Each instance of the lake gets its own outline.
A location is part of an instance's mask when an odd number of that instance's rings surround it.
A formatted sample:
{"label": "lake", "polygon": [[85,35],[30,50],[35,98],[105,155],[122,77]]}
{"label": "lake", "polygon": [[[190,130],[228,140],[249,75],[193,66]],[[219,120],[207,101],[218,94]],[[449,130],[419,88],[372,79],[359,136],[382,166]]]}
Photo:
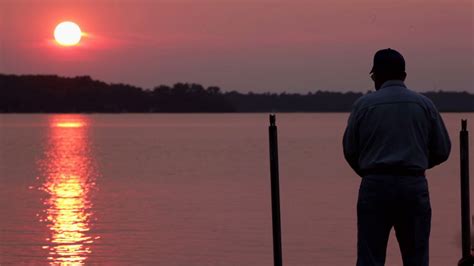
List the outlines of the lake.
{"label": "lake", "polygon": [[[0,264],[78,265],[82,264],[183,266],[188,265],[273,265],[268,140],[268,114],[147,114],[91,115],[66,114],[62,115],[0,115]],[[341,141],[348,113],[296,113],[277,115],[279,143],[283,255],[284,265],[356,265],[356,201],[360,180],[343,159]],[[430,254],[431,266],[455,265],[461,256],[460,241],[459,139],[460,118],[469,118],[471,133],[471,167],[473,155],[474,113],[444,113],[443,117],[449,130],[453,146],[449,162],[427,172],[433,213]],[[398,245],[392,231],[388,252],[387,265],[402,265]]]}

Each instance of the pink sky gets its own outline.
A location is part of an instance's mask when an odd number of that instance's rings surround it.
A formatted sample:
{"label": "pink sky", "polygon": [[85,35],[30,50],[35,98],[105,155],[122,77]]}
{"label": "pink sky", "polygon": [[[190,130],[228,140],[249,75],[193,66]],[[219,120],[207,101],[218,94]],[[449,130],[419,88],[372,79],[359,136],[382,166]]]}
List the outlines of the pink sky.
{"label": "pink sky", "polygon": [[[408,85],[417,91],[438,90],[462,90],[474,92],[473,0],[358,0],[319,1],[288,0],[284,1],[256,0],[223,0],[125,1],[85,0],[81,1],[25,0],[0,0],[0,73],[21,74],[56,74],[68,76],[87,75],[109,82],[121,82],[151,88],[156,85],[189,82],[221,86],[224,90],[290,92],[305,92],[319,89],[339,91],[367,91],[373,87],[368,74],[375,51],[389,47],[399,50],[407,61]],[[63,20],[75,20],[86,34],[79,47],[67,48],[60,47],[52,41],[54,27]]]}

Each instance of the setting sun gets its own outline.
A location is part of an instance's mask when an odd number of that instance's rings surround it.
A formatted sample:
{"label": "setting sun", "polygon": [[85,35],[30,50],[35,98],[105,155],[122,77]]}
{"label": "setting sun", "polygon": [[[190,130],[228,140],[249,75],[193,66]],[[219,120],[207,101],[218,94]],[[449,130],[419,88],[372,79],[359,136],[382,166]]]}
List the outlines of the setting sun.
{"label": "setting sun", "polygon": [[76,45],[80,42],[82,34],[80,27],[76,24],[76,23],[68,21],[64,21],[57,25],[54,31],[54,36],[57,43],[63,46],[72,46]]}

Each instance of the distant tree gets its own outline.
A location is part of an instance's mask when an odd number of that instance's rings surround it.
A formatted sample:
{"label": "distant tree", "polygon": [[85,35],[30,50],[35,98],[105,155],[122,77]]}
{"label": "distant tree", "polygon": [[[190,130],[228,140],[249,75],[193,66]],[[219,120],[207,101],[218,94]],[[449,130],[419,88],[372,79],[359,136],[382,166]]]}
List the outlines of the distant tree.
{"label": "distant tree", "polygon": [[[363,95],[362,93],[348,92],[311,91],[305,94],[291,93],[286,91],[279,94],[270,92],[258,93],[251,92],[241,93],[236,91],[224,92],[217,86],[212,86],[205,88],[201,84],[189,83],[177,83],[172,86],[162,85],[155,87],[151,90],[146,90],[126,84],[110,84],[100,81],[94,80],[89,76],[81,76],[70,78],[53,75],[8,75],[0,74],[0,112],[7,113],[28,113],[39,112],[43,113],[102,112],[116,113],[121,112],[268,112],[276,111],[281,112],[346,112],[350,110],[354,101]],[[453,92],[440,91],[423,93],[435,103],[440,111],[465,112],[474,112],[474,95],[466,92]]]}

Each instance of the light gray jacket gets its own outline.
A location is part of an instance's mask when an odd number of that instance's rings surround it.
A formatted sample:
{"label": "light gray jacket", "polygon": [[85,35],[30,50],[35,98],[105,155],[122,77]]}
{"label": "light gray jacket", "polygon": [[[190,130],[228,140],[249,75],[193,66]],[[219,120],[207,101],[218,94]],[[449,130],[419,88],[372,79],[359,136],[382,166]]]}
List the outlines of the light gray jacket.
{"label": "light gray jacket", "polygon": [[384,83],[378,91],[363,96],[354,103],[343,138],[343,144],[344,156],[352,168],[360,175],[367,170],[390,169],[425,170],[446,161],[449,155],[451,147],[449,136],[442,119],[434,104],[426,97],[408,89],[401,80],[391,80]]}

